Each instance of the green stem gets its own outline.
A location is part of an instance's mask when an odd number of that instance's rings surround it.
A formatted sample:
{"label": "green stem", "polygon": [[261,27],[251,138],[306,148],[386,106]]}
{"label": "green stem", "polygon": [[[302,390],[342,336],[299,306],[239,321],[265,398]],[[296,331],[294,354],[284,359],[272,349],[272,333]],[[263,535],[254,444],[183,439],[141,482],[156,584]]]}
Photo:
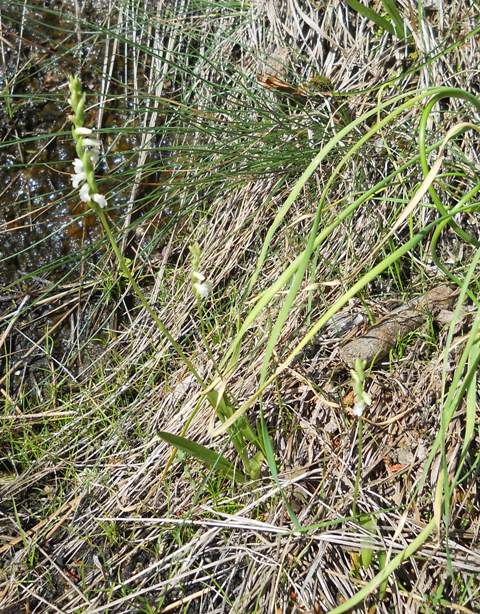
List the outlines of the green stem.
{"label": "green stem", "polygon": [[[107,217],[103,209],[96,201],[92,199],[88,202],[100,221],[118,264],[120,271],[130,285],[134,293],[161,333],[174,349],[186,367],[196,380],[205,394],[211,406],[222,421],[226,420],[233,414],[233,410],[223,393],[220,397],[216,390],[209,388],[195,367],[154,309],[138,284],[131,270],[127,260],[122,253],[113,234]],[[99,194],[94,172],[94,164],[91,158],[91,152],[87,151],[82,138],[86,132],[84,128],[84,113],[86,98],[82,91],[79,79],[75,77],[70,77],[71,104],[74,114],[71,119],[73,124],[72,133],[75,142],[77,154],[82,163],[91,198],[93,194]],[[258,461],[249,461],[247,447],[248,442],[255,444],[259,452],[261,448],[257,437],[245,417],[229,430],[230,438],[243,464],[247,475],[255,472],[254,466],[258,465]],[[192,418],[196,411],[192,412]]]}
{"label": "green stem", "polygon": [[341,614],[349,611],[360,603],[370,594],[380,586],[400,565],[414,554],[426,541],[430,535],[436,528],[436,522],[433,518],[414,540],[403,550],[397,555],[369,582],[365,586],[349,599],[337,607],[330,611],[330,614]]}
{"label": "green stem", "polygon": [[135,294],[160,331],[165,337],[175,350],[185,365],[192,374],[203,389],[207,388],[205,383],[193,364],[184,352],[146,298],[135,279],[131,271],[112,234],[109,223],[103,210],[95,204],[91,203],[94,208],[97,215],[100,219],[102,226],[109,241],[118,263],[121,271],[130,284]]}
{"label": "green stem", "polygon": [[358,513],[357,507],[360,489],[360,484],[362,472],[362,460],[363,438],[363,420],[361,415],[358,420],[357,450],[358,458],[357,462],[355,482],[353,499],[352,508],[352,516],[356,517]]}

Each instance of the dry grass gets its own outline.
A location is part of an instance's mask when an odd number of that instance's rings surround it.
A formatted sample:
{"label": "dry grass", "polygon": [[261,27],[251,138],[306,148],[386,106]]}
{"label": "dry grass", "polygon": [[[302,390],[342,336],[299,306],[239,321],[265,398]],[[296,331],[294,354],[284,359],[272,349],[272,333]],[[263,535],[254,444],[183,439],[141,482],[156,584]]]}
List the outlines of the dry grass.
{"label": "dry grass", "polygon": [[[355,593],[378,571],[378,563],[358,569],[358,553],[367,541],[374,552],[395,556],[418,534],[433,513],[433,494],[442,468],[435,462],[424,476],[423,467],[439,427],[446,328],[428,324],[397,345],[390,358],[368,373],[367,390],[372,400],[363,429],[359,510],[378,521],[374,536],[352,517],[358,456],[358,422],[351,416],[351,378],[339,360],[339,346],[404,301],[444,281],[423,246],[374,282],[343,311],[353,325],[340,333],[331,327],[265,391],[263,401],[285,495],[303,526],[318,526],[304,534],[294,532],[280,492],[267,470],[257,482],[235,487],[191,461],[175,461],[165,476],[170,449],[157,435],[159,429],[179,433],[199,401],[202,392],[125,288],[109,291],[119,280],[108,252],[85,258],[78,282],[41,283],[29,295],[30,310],[15,316],[26,292],[8,289],[2,315],[5,370],[0,382],[5,404],[0,442],[1,462],[0,608],[2,612],[313,612],[327,612]],[[132,149],[133,170],[123,169],[125,213],[117,218],[123,227],[122,245],[153,305],[208,382],[253,301],[244,292],[269,225],[304,167],[336,129],[337,102],[329,98],[298,104],[259,87],[255,76],[282,48],[290,51],[282,78],[297,85],[318,74],[331,79],[335,90],[353,92],[345,100],[356,116],[376,106],[377,98],[411,88],[448,84],[478,93],[478,36],[468,36],[478,25],[475,4],[464,0],[428,12],[427,26],[420,33],[413,3],[400,3],[415,35],[411,48],[376,30],[341,3],[291,2],[216,3],[194,2],[158,3],[155,17],[147,20],[139,3],[126,3],[112,12],[103,26],[118,35],[98,34],[103,80],[92,77],[100,103],[94,119],[103,127],[109,99],[124,87],[134,106],[134,128],[156,126],[170,142],[163,175],[155,174],[150,153],[158,134],[144,128]],[[479,611],[479,557],[478,425],[464,478],[453,493],[449,535],[432,538],[390,578],[383,601],[374,596],[354,611],[401,612]],[[359,274],[376,264],[371,248],[385,236],[422,177],[418,165],[339,226],[324,245],[285,327],[274,359],[280,362],[312,322],[345,291]],[[331,222],[349,199],[365,190],[415,154],[419,113],[413,110],[348,163],[329,195],[323,223]],[[303,247],[319,195],[337,161],[335,152],[315,173],[274,238],[255,293],[271,284]],[[228,375],[229,392],[237,405],[256,392],[263,353],[277,305],[273,303],[250,331],[233,374]],[[202,265],[215,289],[204,314],[209,350],[204,344],[189,281],[188,246],[197,240],[202,247]],[[211,408],[202,405],[188,431],[188,436],[233,458],[227,436],[211,441],[215,423]],[[454,471],[460,457],[466,410],[462,403],[450,424],[446,444],[448,466]],[[478,137],[466,136],[452,153],[451,169],[478,169]],[[449,380],[471,324],[473,308],[467,308],[457,327],[445,375]],[[437,140],[465,111],[458,101],[432,120],[431,132]],[[441,247],[443,260],[462,272],[456,235],[447,232]],[[61,353],[49,352],[47,339],[68,322]],[[150,211],[160,212],[174,203],[166,230]],[[413,222],[420,227],[436,216],[424,206]],[[478,239],[478,220],[472,215],[464,222]],[[395,245],[408,238],[408,227],[394,236]],[[438,60],[421,63],[429,52],[442,53]],[[87,29],[79,23],[75,37],[87,38]],[[445,186],[444,197],[454,199],[456,188]],[[302,138],[302,130],[314,126],[314,134]],[[443,52],[464,35],[465,43]],[[42,360],[32,366],[27,352]],[[377,86],[392,80],[381,95]],[[15,334],[16,346],[4,342]]]}

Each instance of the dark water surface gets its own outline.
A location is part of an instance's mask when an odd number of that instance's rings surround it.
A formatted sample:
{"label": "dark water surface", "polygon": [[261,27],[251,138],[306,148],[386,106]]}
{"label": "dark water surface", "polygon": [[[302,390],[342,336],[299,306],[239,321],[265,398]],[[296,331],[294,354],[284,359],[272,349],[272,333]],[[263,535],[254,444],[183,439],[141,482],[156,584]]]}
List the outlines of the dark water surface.
{"label": "dark water surface", "polygon": [[[118,326],[99,270],[100,262],[107,253],[102,227],[70,184],[75,152],[71,134],[68,79],[72,73],[80,76],[87,98],[86,125],[96,128],[100,125],[101,155],[96,171],[99,187],[108,198],[108,214],[112,227],[122,229],[137,169],[141,135],[137,110],[133,109],[127,86],[130,73],[125,70],[128,61],[119,54],[109,73],[108,97],[99,115],[100,94],[105,82],[105,50],[110,48],[112,38],[107,30],[105,2],[97,0],[78,3],[81,9],[80,22],[76,17],[74,0],[30,0],[28,4],[0,0],[1,33],[0,49],[0,336],[10,327],[1,349],[0,380],[14,399],[52,367],[46,348],[73,372],[83,368],[85,352],[81,339],[87,339],[112,316],[109,326]],[[114,260],[110,260],[105,274],[115,280],[117,274]],[[157,160],[161,156],[153,146],[147,161]],[[135,195],[141,198],[143,186],[139,185]],[[152,171],[149,178],[155,182],[158,176]],[[131,220],[135,220],[136,211],[131,211]],[[138,83],[143,86],[139,72]]]}
{"label": "dark water surface", "polygon": [[[70,131],[67,81],[70,74],[79,74],[87,92],[93,92],[88,101],[92,108],[87,114],[88,125],[97,126],[96,94],[100,89],[104,49],[104,39],[79,32],[75,25],[74,2],[49,0],[42,2],[31,2],[27,5],[0,1],[3,40],[0,46],[0,91],[2,95],[0,112],[0,287],[15,287],[21,279],[28,285],[33,281],[40,283],[50,280],[75,281],[82,254],[94,259],[101,233],[96,220],[71,186],[70,175],[75,154]],[[107,130],[127,123],[129,102],[117,100],[113,110],[105,109],[102,118],[102,128],[108,131],[102,136],[103,154],[97,168],[97,175],[103,191],[108,191],[112,174],[135,169],[134,151],[139,139],[133,131],[116,138]],[[82,18],[96,24],[101,14],[103,2],[82,3]],[[109,201],[110,212],[121,210],[128,197],[119,187]],[[113,80],[121,70],[120,66],[113,71]],[[108,91],[115,96],[115,85]]]}

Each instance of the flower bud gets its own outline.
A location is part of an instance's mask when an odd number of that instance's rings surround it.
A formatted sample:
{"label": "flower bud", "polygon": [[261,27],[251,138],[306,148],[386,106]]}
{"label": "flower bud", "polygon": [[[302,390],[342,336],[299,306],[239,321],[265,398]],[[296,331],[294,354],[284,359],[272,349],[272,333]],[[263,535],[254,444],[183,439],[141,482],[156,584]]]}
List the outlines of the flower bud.
{"label": "flower bud", "polygon": [[104,209],[107,205],[107,201],[104,195],[97,193],[91,197],[91,201],[92,200],[98,204],[100,208]]}
{"label": "flower bud", "polygon": [[90,199],[89,188],[88,183],[84,183],[81,187],[79,191],[79,195],[82,202],[86,202],[86,203],[90,202],[91,198]]}
{"label": "flower bud", "polygon": [[75,130],[75,134],[79,136],[88,136],[92,134],[92,130],[86,127],[77,127]]}

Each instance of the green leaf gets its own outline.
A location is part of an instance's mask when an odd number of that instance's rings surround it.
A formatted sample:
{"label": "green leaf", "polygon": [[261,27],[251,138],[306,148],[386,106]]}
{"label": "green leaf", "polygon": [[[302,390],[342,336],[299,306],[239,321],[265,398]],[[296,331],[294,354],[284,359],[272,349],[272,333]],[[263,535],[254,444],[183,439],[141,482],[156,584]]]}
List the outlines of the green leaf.
{"label": "green leaf", "polygon": [[160,438],[181,451],[192,456],[198,460],[208,468],[224,476],[234,480],[239,483],[243,483],[247,481],[246,477],[237,469],[222,455],[189,439],[166,432],[160,431],[158,434]]}
{"label": "green leaf", "polygon": [[301,525],[293,509],[289,503],[278,478],[278,472],[272,442],[262,413],[259,424],[258,429],[262,442],[267,462],[273,479],[278,487],[286,508],[295,530],[298,531],[302,531]]}
{"label": "green leaf", "polygon": [[401,15],[396,4],[395,0],[382,0],[382,3],[386,11],[390,17],[394,25],[395,31],[397,36],[400,40],[404,40],[407,35],[407,31],[406,24]]}
{"label": "green leaf", "polygon": [[436,528],[435,520],[433,518],[412,542],[379,571],[379,573],[374,577],[354,595],[330,611],[330,614],[342,614],[350,611],[359,604],[369,595],[387,580],[389,576],[419,549],[427,540],[431,534]]}
{"label": "green leaf", "polygon": [[396,35],[395,29],[391,23],[385,18],[375,11],[357,0],[347,0],[347,4],[355,11],[364,17],[374,22],[377,26],[393,35]]}
{"label": "green leaf", "polygon": [[[387,556],[385,551],[380,551],[378,554],[379,571],[383,571],[386,565],[387,560]],[[388,577],[379,585],[379,600],[383,600],[385,598],[386,592],[388,585]]]}
{"label": "green leaf", "polygon": [[[367,535],[361,538],[361,543],[360,558],[362,567],[366,569],[371,566],[374,551],[370,545],[370,541]],[[370,516],[366,516],[360,520],[360,524],[362,528],[366,530],[370,533],[375,534],[377,526],[376,519]]]}

